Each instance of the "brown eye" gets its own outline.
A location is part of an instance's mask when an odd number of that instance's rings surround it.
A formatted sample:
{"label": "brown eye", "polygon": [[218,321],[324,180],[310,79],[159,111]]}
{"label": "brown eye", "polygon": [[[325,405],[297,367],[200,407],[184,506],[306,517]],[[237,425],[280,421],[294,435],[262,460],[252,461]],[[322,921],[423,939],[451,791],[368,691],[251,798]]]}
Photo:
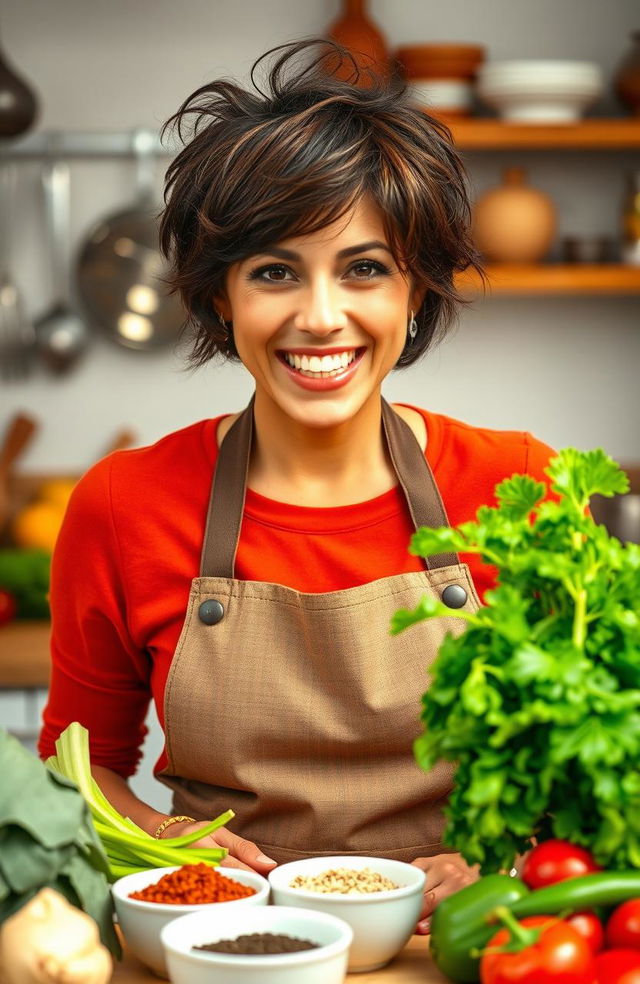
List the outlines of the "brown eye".
{"label": "brown eye", "polygon": [[286,266],[275,264],[263,266],[253,270],[249,274],[248,279],[252,281],[257,280],[265,282],[273,282],[275,283],[286,282],[286,276],[290,272]]}
{"label": "brown eye", "polygon": [[351,269],[356,275],[356,279],[367,280],[372,279],[378,274],[384,274],[390,272],[383,264],[369,260],[362,260],[353,265]]}

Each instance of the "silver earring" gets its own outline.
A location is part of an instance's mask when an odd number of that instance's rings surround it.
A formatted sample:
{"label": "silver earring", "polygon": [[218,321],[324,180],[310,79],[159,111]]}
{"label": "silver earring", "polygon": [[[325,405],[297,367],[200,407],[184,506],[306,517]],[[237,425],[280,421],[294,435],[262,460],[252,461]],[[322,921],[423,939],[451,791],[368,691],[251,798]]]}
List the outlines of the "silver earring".
{"label": "silver earring", "polygon": [[408,326],[408,334],[411,342],[415,341],[418,331],[418,325],[414,315],[414,311],[411,311],[411,317]]}
{"label": "silver earring", "polygon": [[225,331],[229,331],[229,326],[226,322],[222,314],[218,311],[217,314],[218,319],[220,323],[225,330]]}

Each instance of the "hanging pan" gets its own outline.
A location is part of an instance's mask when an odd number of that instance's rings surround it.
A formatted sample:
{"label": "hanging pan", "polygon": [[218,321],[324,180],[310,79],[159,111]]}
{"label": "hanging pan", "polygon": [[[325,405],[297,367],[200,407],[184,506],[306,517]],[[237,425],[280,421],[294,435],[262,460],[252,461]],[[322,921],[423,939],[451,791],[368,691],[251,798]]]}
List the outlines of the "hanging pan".
{"label": "hanging pan", "polygon": [[169,295],[163,280],[167,267],[158,245],[157,207],[154,198],[154,137],[151,132],[139,130],[133,134],[133,148],[137,163],[137,197],[133,205],[101,220],[86,239],[79,253],[76,270],[78,298],[90,321],[119,344],[132,349],[145,350],[158,349],[175,344],[185,318],[182,306],[174,295]]}

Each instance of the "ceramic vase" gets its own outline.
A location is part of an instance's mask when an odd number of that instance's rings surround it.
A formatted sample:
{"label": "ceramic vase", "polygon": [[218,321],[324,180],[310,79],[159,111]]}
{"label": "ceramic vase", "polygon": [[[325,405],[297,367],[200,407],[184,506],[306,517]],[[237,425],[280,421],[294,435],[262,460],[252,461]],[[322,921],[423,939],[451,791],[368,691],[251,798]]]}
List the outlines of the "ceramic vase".
{"label": "ceramic vase", "polygon": [[481,253],[490,261],[508,263],[532,263],[541,260],[550,248],[556,228],[556,215],[553,203],[549,197],[542,192],[528,185],[524,169],[515,166],[504,169],[501,186],[482,195],[474,205],[473,226],[474,241]]}
{"label": "ceramic vase", "polygon": [[[362,73],[356,84],[364,86],[368,85],[366,76],[367,68],[383,75],[388,75],[390,63],[388,48],[381,32],[367,15],[365,0],[344,0],[342,15],[328,28],[328,36],[348,49]],[[347,62],[335,73],[338,77],[353,81],[353,66]]]}
{"label": "ceramic vase", "polygon": [[640,32],[634,32],[631,36],[634,43],[632,47],[620,64],[614,78],[614,83],[616,92],[621,101],[636,115],[640,115]]}

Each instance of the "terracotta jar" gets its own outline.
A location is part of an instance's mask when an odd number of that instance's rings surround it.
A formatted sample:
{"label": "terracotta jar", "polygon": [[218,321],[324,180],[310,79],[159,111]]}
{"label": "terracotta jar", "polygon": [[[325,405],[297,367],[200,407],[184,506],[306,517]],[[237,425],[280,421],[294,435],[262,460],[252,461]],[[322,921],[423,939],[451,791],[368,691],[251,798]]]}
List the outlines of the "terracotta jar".
{"label": "terracotta jar", "polygon": [[615,90],[621,101],[636,115],[640,115],[640,30],[631,34],[634,44],[620,64],[614,78]]}
{"label": "terracotta jar", "polygon": [[556,217],[554,205],[549,197],[526,183],[526,173],[523,168],[509,167],[503,171],[502,185],[482,195],[475,204],[473,219],[473,236],[478,249],[487,259],[495,262],[518,263],[529,263],[541,260],[549,250],[555,233]]}
{"label": "terracotta jar", "polygon": [[[388,75],[390,68],[390,62],[388,49],[382,33],[367,15],[365,0],[344,0],[344,11],[341,17],[329,27],[328,36],[348,49],[353,56],[359,68],[366,72],[358,81],[359,85],[367,86],[366,69],[372,69],[383,75]],[[340,68],[335,74],[344,79],[349,79],[353,74],[353,68],[349,62]]]}

